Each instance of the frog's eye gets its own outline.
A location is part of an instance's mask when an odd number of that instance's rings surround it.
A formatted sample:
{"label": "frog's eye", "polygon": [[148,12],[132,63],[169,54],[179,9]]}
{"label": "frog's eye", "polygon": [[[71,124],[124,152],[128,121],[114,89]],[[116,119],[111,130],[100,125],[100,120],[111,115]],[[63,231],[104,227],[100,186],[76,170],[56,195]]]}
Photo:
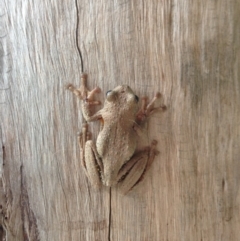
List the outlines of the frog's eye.
{"label": "frog's eye", "polygon": [[139,98],[136,94],[135,97],[136,102],[140,101],[139,100]]}
{"label": "frog's eye", "polygon": [[106,92],[106,99],[111,102],[112,100],[113,102],[116,98],[116,92],[111,90],[110,90]]}
{"label": "frog's eye", "polygon": [[106,96],[108,96],[108,93],[109,95],[112,90],[109,90],[106,92]]}

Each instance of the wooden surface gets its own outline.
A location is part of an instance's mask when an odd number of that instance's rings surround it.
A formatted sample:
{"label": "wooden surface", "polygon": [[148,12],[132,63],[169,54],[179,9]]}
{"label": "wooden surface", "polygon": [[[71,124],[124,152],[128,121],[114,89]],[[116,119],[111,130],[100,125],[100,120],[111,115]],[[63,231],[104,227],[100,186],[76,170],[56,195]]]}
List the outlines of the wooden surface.
{"label": "wooden surface", "polygon": [[[240,34],[239,27],[240,2],[235,0],[157,1],[129,1],[115,0],[97,1],[75,0],[50,1],[34,0],[7,1],[1,0],[0,7],[0,126],[1,155],[0,164],[0,240],[18,240],[64,241],[68,240],[113,241],[238,241],[240,234],[240,124],[240,66],[239,60]],[[157,91],[161,91],[168,109],[164,114],[156,113],[149,123],[146,141],[157,138],[159,154],[145,178],[132,192],[125,196],[120,193],[117,187],[94,192],[85,176],[80,164],[77,134],[82,124],[79,101],[63,88],[68,83],[79,84],[83,57],[83,70],[89,74],[89,87],[99,86],[104,92],[120,84],[129,84],[139,96],[146,95],[150,97]],[[90,126],[95,137],[99,127],[96,123]]]}

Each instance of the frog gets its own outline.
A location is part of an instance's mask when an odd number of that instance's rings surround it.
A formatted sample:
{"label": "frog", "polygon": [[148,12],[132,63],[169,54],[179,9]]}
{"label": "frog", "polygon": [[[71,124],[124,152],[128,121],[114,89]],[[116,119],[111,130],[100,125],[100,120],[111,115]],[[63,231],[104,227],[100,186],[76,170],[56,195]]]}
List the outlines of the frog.
{"label": "frog", "polygon": [[[69,84],[65,87],[81,100],[81,108],[82,114],[85,120],[80,133],[78,133],[78,141],[80,149],[80,157],[83,168],[87,177],[94,188],[98,189],[102,186],[112,187],[118,184],[122,192],[126,194],[141,181],[155,158],[159,153],[156,147],[158,141],[152,140],[151,145],[137,151],[137,142],[142,133],[142,127],[148,118],[155,112],[159,110],[165,111],[167,106],[163,105],[155,107],[155,102],[162,96],[158,91],[149,103],[147,97],[143,97],[141,106],[139,106],[139,98],[128,85],[120,85],[111,90],[107,91],[104,103],[103,108],[93,113],[93,106],[102,104],[100,101],[95,100],[95,95],[101,92],[99,87],[89,90],[87,87],[87,74],[81,74],[81,84],[78,89],[73,84]],[[96,139],[96,143],[92,140],[88,125],[88,122],[100,121],[101,125],[101,129]]]}

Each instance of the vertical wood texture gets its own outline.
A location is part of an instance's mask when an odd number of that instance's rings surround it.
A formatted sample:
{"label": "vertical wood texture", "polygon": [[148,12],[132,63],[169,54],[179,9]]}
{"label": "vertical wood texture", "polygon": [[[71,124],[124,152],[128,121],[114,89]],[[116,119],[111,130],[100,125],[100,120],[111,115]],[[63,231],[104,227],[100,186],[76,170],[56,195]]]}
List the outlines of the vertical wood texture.
{"label": "vertical wood texture", "polygon": [[[53,1],[32,0],[8,1],[0,0],[0,115],[1,119],[0,139],[1,143],[0,166],[0,239],[15,240],[57,240],[99,240],[208,241],[238,241],[240,234],[240,196],[239,192],[240,178],[240,97],[239,54],[240,38],[239,26],[240,1],[228,0],[211,1],[207,0],[137,1],[107,0],[103,1],[71,0]],[[125,196],[120,193],[117,187],[110,189],[104,188],[100,191],[93,190],[85,176],[80,164],[76,134],[80,129],[82,122],[78,101],[69,93],[64,90],[64,85],[70,83],[79,84],[82,63],[85,72],[89,74],[89,87],[97,85],[105,92],[117,85],[129,84],[139,96],[144,95],[152,96],[155,91],[161,91],[168,109],[166,113],[158,113],[149,121],[145,144],[157,138],[160,153],[143,181],[132,192]],[[99,127],[94,123],[90,127],[95,138]]]}

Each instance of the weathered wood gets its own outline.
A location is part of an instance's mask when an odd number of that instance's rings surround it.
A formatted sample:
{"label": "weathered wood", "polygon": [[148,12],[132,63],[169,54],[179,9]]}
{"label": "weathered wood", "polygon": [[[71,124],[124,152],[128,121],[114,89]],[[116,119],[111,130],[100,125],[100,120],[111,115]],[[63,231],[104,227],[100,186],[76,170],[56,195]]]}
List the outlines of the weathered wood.
{"label": "weathered wood", "polygon": [[[131,1],[111,0],[101,1],[71,0],[59,1],[21,1],[0,2],[0,114],[1,118],[0,199],[0,239],[15,240],[130,240],[193,241],[238,240],[240,233],[240,197],[239,193],[240,177],[240,110],[239,51],[240,41],[239,24],[240,1],[210,1],[204,0],[188,1]],[[110,190],[105,187],[98,192],[91,187],[81,167],[77,138],[82,122],[79,103],[64,87],[68,82],[78,86],[82,70],[89,74],[89,87],[99,86],[104,92],[120,84],[129,84],[139,96],[146,95],[151,97],[155,91],[162,91],[163,101],[169,109],[164,113],[156,113],[150,121],[144,143],[150,143],[152,139],[157,139],[160,153],[142,182],[127,195],[122,195],[116,186]],[[94,139],[99,128],[96,123],[90,126]]]}

